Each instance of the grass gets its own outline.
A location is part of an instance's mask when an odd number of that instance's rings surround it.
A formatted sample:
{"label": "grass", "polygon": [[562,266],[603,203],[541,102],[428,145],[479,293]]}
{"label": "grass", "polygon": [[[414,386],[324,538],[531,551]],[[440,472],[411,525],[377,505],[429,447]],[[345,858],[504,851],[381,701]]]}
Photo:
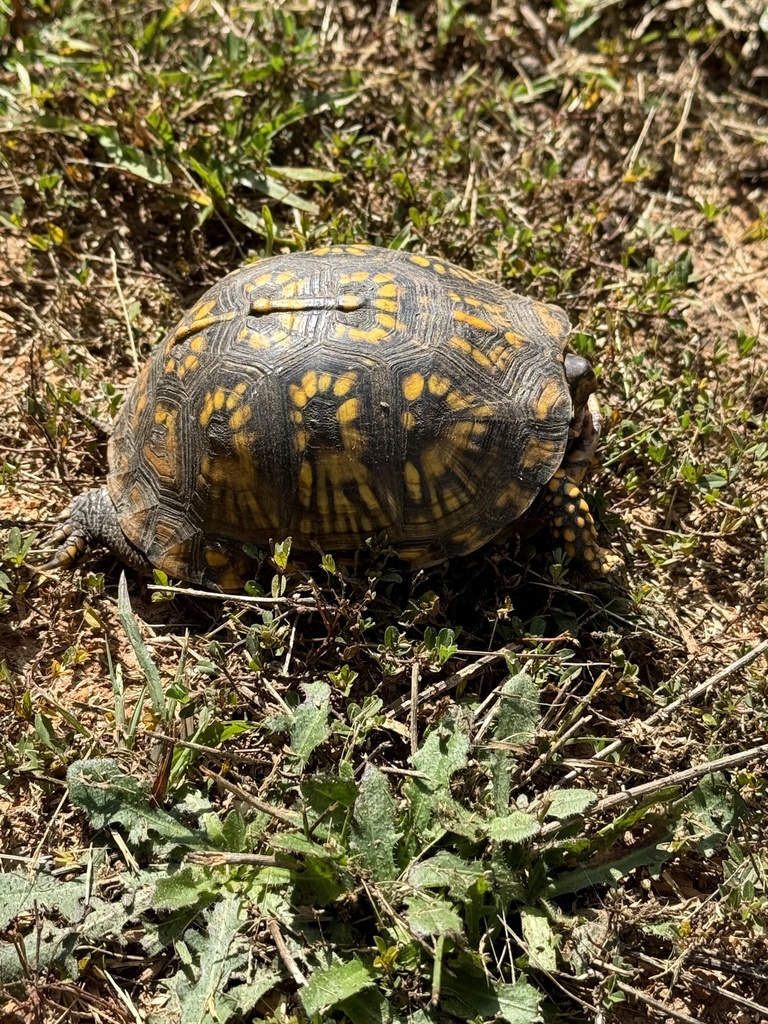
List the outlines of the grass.
{"label": "grass", "polygon": [[[749,1021],[768,1016],[765,849],[768,401],[765,19],[745,5],[556,3],[552,7],[444,0],[433,3],[182,3],[172,6],[34,0],[0,8],[0,347],[3,370],[0,391],[0,715],[0,1006],[7,1021],[511,1021]],[[185,309],[229,269],[274,253],[357,240],[436,253],[524,293],[563,305],[574,322],[573,348],[595,361],[610,425],[587,488],[604,539],[627,563],[627,590],[587,580],[539,533],[408,578],[381,549],[354,573],[332,562],[296,571],[279,551],[243,600],[199,596],[159,575],[152,584],[101,556],[69,576],[44,577],[34,570],[59,511],[106,473],[104,432],[143,360]]]}

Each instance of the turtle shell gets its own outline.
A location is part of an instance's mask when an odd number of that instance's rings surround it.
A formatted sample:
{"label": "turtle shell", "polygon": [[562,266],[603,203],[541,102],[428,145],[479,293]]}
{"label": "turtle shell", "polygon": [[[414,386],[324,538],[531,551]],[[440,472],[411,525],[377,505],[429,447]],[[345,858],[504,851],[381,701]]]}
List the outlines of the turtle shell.
{"label": "turtle shell", "polygon": [[108,487],[124,533],[158,568],[185,579],[235,589],[249,569],[243,545],[261,546],[291,536],[293,550],[343,552],[363,547],[367,538],[382,531],[402,558],[416,568],[475,550],[523,514],[562,463],[573,409],[562,361],[569,320],[560,308],[519,296],[438,258],[352,244],[278,256],[233,272],[208,291],[155,351],[122,404],[110,443]]}

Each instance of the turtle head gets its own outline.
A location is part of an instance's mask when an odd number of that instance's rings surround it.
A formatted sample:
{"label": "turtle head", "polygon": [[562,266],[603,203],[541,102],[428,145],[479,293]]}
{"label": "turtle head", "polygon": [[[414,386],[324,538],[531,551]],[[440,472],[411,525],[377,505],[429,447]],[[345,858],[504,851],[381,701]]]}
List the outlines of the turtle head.
{"label": "turtle head", "polygon": [[572,438],[581,433],[585,410],[590,396],[597,391],[597,381],[595,373],[589,361],[585,358],[572,353],[566,353],[564,360],[564,369],[572,400],[573,412],[569,433]]}

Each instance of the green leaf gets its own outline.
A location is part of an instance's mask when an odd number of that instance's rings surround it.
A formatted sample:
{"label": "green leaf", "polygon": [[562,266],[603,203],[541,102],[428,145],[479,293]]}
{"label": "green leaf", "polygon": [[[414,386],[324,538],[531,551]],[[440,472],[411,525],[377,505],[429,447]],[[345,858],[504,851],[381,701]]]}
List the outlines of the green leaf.
{"label": "green leaf", "polygon": [[356,958],[344,963],[336,963],[325,969],[316,970],[310,977],[306,986],[298,991],[306,1013],[310,1016],[336,1006],[344,1000],[348,999],[374,983],[374,978],[367,968]]}
{"label": "green leaf", "polygon": [[142,639],[137,622],[133,614],[129,598],[125,573],[121,572],[118,589],[118,598],[117,615],[132,647],[144,675],[155,713],[161,720],[165,721],[169,713],[162,687],[159,672]]}
{"label": "green leaf", "polygon": [[216,169],[207,167],[190,154],[186,154],[185,159],[189,167],[203,182],[208,188],[211,196],[217,197],[222,200],[226,199],[226,190]]}
{"label": "green leaf", "polygon": [[528,746],[534,741],[538,725],[541,718],[538,689],[528,674],[524,672],[519,672],[508,679],[501,688],[501,697],[495,722],[494,737],[498,742],[505,742],[518,746]]}
{"label": "green leaf", "polygon": [[279,115],[261,129],[262,133],[267,140],[274,138],[282,129],[313,114],[317,114],[332,109],[339,109],[354,101],[358,95],[357,90],[349,92],[308,94]]}
{"label": "green leaf", "polygon": [[547,971],[555,971],[557,967],[557,959],[556,955],[557,939],[547,915],[544,911],[534,908],[524,907],[520,909],[523,937],[528,947],[531,960],[533,966]]}
{"label": "green leaf", "polygon": [[737,792],[730,786],[725,776],[719,772],[704,778],[692,791],[673,806],[681,821],[675,831],[675,839],[685,838],[687,846],[692,845],[691,839],[695,839],[695,848],[700,855],[709,856],[723,848],[728,837],[741,819],[749,815],[749,809]]}
{"label": "green leaf", "polygon": [[408,882],[416,888],[446,888],[454,898],[464,899],[471,888],[481,879],[485,879],[485,872],[481,863],[476,861],[468,861],[448,851],[439,851],[435,856],[413,864],[408,871]]}
{"label": "green leaf", "polygon": [[571,789],[560,789],[552,792],[552,800],[546,812],[546,817],[565,818],[581,815],[598,800],[597,794],[589,790]]}
{"label": "green leaf", "polygon": [[387,777],[372,764],[368,764],[364,772],[354,810],[352,825],[352,844],[364,866],[369,870],[376,881],[392,881],[399,875],[394,860],[394,850],[400,835],[395,829],[396,806]]}
{"label": "green leaf", "polygon": [[521,843],[534,836],[541,830],[538,820],[533,816],[520,811],[514,811],[509,815],[492,819],[488,825],[488,834],[491,839],[502,842]]}
{"label": "green leaf", "polygon": [[335,804],[342,808],[348,808],[353,804],[357,796],[357,787],[353,779],[347,779],[332,775],[327,775],[318,772],[301,780],[301,792],[308,807],[317,814],[324,814],[330,806]]}
{"label": "green leaf", "polygon": [[344,176],[340,173],[317,168],[305,167],[271,166],[267,169],[269,174],[302,182],[336,182],[342,180]]}
{"label": "green leaf", "polygon": [[462,920],[449,902],[437,899],[432,899],[416,896],[406,900],[407,906],[406,919],[412,932],[420,937],[448,935],[453,936],[462,935]]}
{"label": "green leaf", "polygon": [[[340,1003],[338,1007],[353,1024],[400,1024],[401,1019],[395,1016],[389,1001],[376,989],[367,989],[354,995]],[[409,1024],[415,1024],[415,1018],[409,1015]],[[426,1018],[424,1024],[428,1024]]]}
{"label": "green leaf", "polygon": [[359,883],[357,879],[346,870],[340,867],[327,856],[323,857],[307,856],[304,861],[303,869],[297,876],[289,878],[285,884],[293,884],[292,894],[297,903],[315,907],[331,906],[345,892],[352,893]]}
{"label": "green leaf", "polygon": [[421,747],[411,758],[414,768],[425,774],[426,778],[413,778],[404,789],[410,802],[413,837],[434,842],[445,829],[429,829],[438,809],[446,810],[456,805],[450,793],[450,783],[454,774],[465,766],[468,756],[469,744],[461,714],[458,709],[453,709],[444,716],[427,736]]}
{"label": "green leaf", "polygon": [[542,1019],[538,1008],[544,996],[521,977],[513,984],[499,984],[494,986],[483,973],[479,972],[468,956],[447,963],[443,971],[441,989],[441,1010],[460,1016],[462,1020],[488,1019],[505,1021],[509,1024],[538,1024]]}
{"label": "green leaf", "polygon": [[222,841],[224,849],[231,852],[248,852],[246,823],[241,813],[236,809],[228,814],[222,827]]}
{"label": "green leaf", "polygon": [[458,711],[451,711],[445,715],[431,731],[411,760],[415,769],[426,774],[428,778],[428,784],[433,791],[449,789],[451,777],[466,765],[469,746],[468,738],[460,723]]}
{"label": "green leaf", "polygon": [[[229,895],[219,901],[209,913],[207,934],[197,934],[188,929],[185,938],[194,956],[165,984],[170,996],[168,1009],[173,1017],[187,1024],[225,1024],[239,1019],[253,1008],[266,993],[280,981],[280,974],[270,969],[262,968],[252,972],[250,965],[249,945],[240,932],[246,917],[240,898]],[[239,977],[246,974],[246,980],[233,983],[233,976]]]}
{"label": "green leaf", "polygon": [[220,887],[212,876],[211,870],[202,866],[189,864],[175,871],[171,874],[159,877],[154,885],[153,905],[156,909],[175,910],[212,902],[218,892]]}
{"label": "green leaf", "polygon": [[127,829],[129,841],[136,844],[146,839],[151,832],[177,844],[192,846],[200,845],[200,838],[163,810],[150,807],[145,786],[133,777],[124,774],[111,758],[75,761],[67,771],[67,782],[70,799],[73,805],[85,811],[92,826],[98,830],[112,824],[121,824]]}
{"label": "green leaf", "polygon": [[246,207],[241,204],[227,204],[225,208],[233,217],[256,234],[265,238],[269,237],[268,225],[266,218],[267,206],[262,212],[264,216],[258,215]]}
{"label": "green leaf", "polygon": [[292,543],[292,538],[288,537],[281,541],[275,542],[273,560],[278,570],[285,571],[288,565]]}
{"label": "green leaf", "polygon": [[78,978],[79,970],[75,953],[80,940],[76,930],[70,927],[58,927],[47,920],[43,920],[23,936],[16,936],[14,941],[0,941],[0,987],[17,982],[29,983],[30,966],[34,964],[34,972],[39,973],[53,970],[70,979]]}
{"label": "green leaf", "polygon": [[290,727],[290,743],[292,751],[298,758],[302,767],[306,765],[314,749],[327,738],[328,732],[328,720],[330,709],[330,686],[325,682],[307,683],[303,687],[306,697],[305,701],[294,711]]}
{"label": "green leaf", "polygon": [[55,912],[70,922],[80,920],[83,916],[86,894],[84,881],[68,882],[51,876],[43,867],[34,872],[26,873],[11,871],[0,875],[0,929],[5,930],[11,922],[21,915],[31,912],[36,907],[41,910],[47,910]]}
{"label": "green leaf", "polygon": [[245,171],[240,174],[240,183],[265,195],[274,200],[316,216],[321,212],[318,205],[295,194],[293,190],[282,185],[269,176],[250,171]]}
{"label": "green leaf", "polygon": [[162,157],[156,152],[147,152],[122,143],[114,129],[109,129],[97,136],[98,140],[112,164],[139,178],[158,184],[168,185],[172,183],[172,176]]}
{"label": "green leaf", "polygon": [[663,835],[655,837],[656,841],[646,846],[633,849],[630,853],[611,862],[598,863],[593,866],[585,864],[560,877],[547,895],[556,896],[577,892],[584,888],[600,885],[617,886],[625,876],[638,867],[648,868],[655,875],[672,855],[669,849],[662,846],[671,840],[671,831]]}

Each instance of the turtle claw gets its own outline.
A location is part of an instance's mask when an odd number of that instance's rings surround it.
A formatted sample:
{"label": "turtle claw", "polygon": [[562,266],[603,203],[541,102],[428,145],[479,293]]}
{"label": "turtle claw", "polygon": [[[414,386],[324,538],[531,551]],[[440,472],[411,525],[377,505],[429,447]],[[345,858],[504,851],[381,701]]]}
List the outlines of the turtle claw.
{"label": "turtle claw", "polygon": [[54,555],[44,565],[40,566],[41,571],[49,571],[61,568],[74,568],[86,554],[89,546],[86,538],[81,534],[76,532],[74,524],[69,521],[56,530],[52,537],[53,543],[57,545]]}

